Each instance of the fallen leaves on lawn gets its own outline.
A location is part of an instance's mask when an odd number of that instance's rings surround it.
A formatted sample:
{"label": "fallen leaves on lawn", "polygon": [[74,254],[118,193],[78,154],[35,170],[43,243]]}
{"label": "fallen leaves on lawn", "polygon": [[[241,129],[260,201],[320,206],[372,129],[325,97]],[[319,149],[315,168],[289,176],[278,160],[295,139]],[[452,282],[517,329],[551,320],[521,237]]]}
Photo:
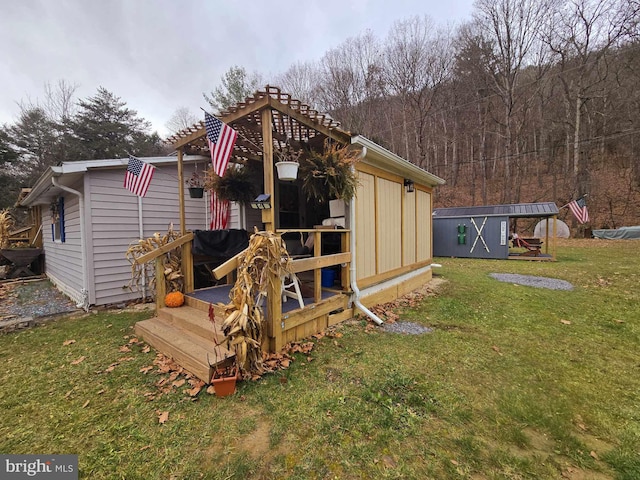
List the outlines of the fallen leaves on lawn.
{"label": "fallen leaves on lawn", "polygon": [[158,420],[160,424],[165,424],[168,420],[169,416],[169,412],[167,411],[156,411],[156,413],[158,416]]}
{"label": "fallen leaves on lawn", "polygon": [[413,291],[408,293],[397,299],[386,303],[373,306],[370,310],[382,320],[388,323],[396,323],[400,318],[397,311],[407,308],[413,308],[419,306],[420,304],[426,297],[434,295],[436,290],[435,285],[431,285],[431,282],[428,283]]}
{"label": "fallen leaves on lawn", "polygon": [[571,321],[565,320],[563,319],[559,321],[561,322],[561,323],[565,325],[571,325]]}
{"label": "fallen leaves on lawn", "polygon": [[497,353],[499,354],[497,355],[503,356],[503,355],[500,350],[499,347],[498,347],[494,345],[493,347],[492,345],[492,349]]}
{"label": "fallen leaves on lawn", "polygon": [[68,340],[66,340],[63,342],[63,346],[66,346],[76,343],[76,340],[72,339]]}
{"label": "fallen leaves on lawn", "polygon": [[82,356],[77,359],[71,362],[71,365],[77,365],[83,362],[86,358],[86,356]]}

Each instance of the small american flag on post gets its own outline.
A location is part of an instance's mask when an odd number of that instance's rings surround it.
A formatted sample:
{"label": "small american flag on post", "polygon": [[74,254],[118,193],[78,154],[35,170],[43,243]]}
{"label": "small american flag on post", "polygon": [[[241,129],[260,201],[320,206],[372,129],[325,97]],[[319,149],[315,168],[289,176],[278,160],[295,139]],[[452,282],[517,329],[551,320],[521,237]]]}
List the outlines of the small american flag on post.
{"label": "small american flag on post", "polygon": [[589,216],[584,196],[580,198],[572,201],[567,205],[580,224],[583,224],[589,221]]}
{"label": "small american flag on post", "polygon": [[237,132],[233,129],[215,117],[205,111],[205,127],[215,173],[219,176],[223,175],[225,171],[234,146],[237,138]]}
{"label": "small american flag on post", "polygon": [[130,154],[124,182],[124,187],[133,193],[141,197],[145,196],[149,187],[155,168],[154,166],[144,162]]}

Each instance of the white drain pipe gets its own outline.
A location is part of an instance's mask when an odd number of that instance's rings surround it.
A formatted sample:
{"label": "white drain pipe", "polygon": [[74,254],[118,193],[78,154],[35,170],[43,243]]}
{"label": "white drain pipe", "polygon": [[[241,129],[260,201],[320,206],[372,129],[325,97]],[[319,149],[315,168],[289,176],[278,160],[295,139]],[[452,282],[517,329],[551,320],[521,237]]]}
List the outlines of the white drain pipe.
{"label": "white drain pipe", "polygon": [[[349,228],[351,229],[350,242],[351,257],[350,268],[350,272],[351,288],[353,292],[351,299],[354,305],[369,317],[378,325],[383,325],[384,323],[381,319],[361,303],[360,298],[360,291],[356,282],[356,237],[354,229],[355,223],[355,202],[353,196],[349,202]],[[366,147],[363,147],[361,157],[365,158],[367,150]],[[355,169],[353,165],[351,169]]]}

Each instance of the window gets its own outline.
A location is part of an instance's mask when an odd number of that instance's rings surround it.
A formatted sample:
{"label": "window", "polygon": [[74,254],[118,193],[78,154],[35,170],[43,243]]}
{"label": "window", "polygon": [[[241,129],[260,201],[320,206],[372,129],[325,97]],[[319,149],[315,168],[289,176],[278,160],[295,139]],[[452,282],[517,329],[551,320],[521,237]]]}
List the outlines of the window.
{"label": "window", "polygon": [[51,215],[51,225],[52,239],[54,242],[65,243],[65,233],[64,224],[65,220],[64,209],[64,197],[59,197],[51,203],[50,211]]}

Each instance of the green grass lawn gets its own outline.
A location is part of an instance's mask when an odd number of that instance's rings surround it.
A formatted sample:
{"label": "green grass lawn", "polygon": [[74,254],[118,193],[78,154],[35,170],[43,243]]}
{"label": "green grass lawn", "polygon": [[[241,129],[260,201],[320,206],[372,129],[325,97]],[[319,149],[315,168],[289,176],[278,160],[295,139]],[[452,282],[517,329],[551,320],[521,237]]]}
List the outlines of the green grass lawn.
{"label": "green grass lawn", "polygon": [[[384,478],[409,479],[639,479],[640,470],[640,241],[564,241],[555,263],[458,259],[436,259],[443,267],[435,272],[442,281],[436,295],[401,313],[401,318],[433,327],[433,334],[406,336],[366,329],[364,319],[340,327],[338,336],[321,338],[310,355],[297,354],[290,368],[254,382],[242,382],[235,396],[219,399],[202,391],[195,400],[186,395],[187,385],[176,387],[170,394],[158,395],[158,372],[140,373],[142,368],[153,364],[155,352],[144,353],[141,345],[133,344],[129,353],[119,351],[131,339],[135,322],[149,316],[149,312],[100,313],[81,318],[70,318],[0,337],[0,412],[0,452],[18,454],[41,453],[78,453],[81,478],[337,479]],[[499,282],[489,277],[491,272],[529,274],[568,280],[576,287],[571,291],[546,290]],[[159,424],[158,412],[170,412],[167,422]]]}

